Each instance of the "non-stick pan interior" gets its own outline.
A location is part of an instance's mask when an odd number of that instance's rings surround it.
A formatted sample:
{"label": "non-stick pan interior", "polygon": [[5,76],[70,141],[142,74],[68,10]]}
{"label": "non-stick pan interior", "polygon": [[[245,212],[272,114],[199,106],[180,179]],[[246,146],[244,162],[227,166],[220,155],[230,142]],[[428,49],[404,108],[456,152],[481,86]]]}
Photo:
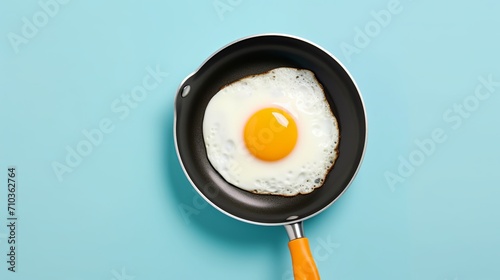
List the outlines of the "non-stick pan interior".
{"label": "non-stick pan interior", "polygon": [[[365,113],[359,92],[347,72],[328,54],[310,43],[291,37],[276,35],[266,35],[244,39],[226,47],[207,60],[198,71],[184,81],[180,88],[180,92],[189,85],[189,93],[183,98],[179,92],[176,101],[176,123],[175,128],[177,147],[184,168],[191,181],[201,194],[215,206],[230,215],[248,222],[263,224],[281,224],[306,218],[320,211],[331,204],[335,199],[341,195],[356,173],[364,152],[366,137],[366,126]],[[282,66],[308,69],[313,71],[324,87],[328,101],[339,123],[340,129],[339,157],[327,177],[323,186],[309,194],[290,197],[254,194],[240,189],[226,182],[212,167],[206,155],[202,132],[202,125],[205,108],[213,95],[222,87],[245,76],[261,73]],[[232,116],[226,116],[230,120]]]}

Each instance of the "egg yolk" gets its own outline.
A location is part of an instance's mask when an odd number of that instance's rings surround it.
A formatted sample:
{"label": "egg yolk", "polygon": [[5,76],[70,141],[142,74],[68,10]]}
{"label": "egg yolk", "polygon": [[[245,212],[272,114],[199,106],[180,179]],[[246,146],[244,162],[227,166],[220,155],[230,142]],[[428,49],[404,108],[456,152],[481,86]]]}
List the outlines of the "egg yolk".
{"label": "egg yolk", "polygon": [[277,108],[264,108],[253,114],[248,120],[244,129],[244,140],[247,148],[254,157],[266,161],[276,161],[285,157],[291,153],[297,141],[298,135],[297,127],[295,121],[289,113],[284,110]]}

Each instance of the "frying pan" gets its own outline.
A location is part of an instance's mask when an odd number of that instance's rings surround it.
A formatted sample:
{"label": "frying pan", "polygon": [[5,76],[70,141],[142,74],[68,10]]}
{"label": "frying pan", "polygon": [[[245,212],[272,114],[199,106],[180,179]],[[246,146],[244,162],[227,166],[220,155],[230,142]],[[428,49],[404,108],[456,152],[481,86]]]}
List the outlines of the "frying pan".
{"label": "frying pan", "polygon": [[[274,34],[265,34],[243,38],[227,45],[215,53],[181,83],[176,96],[175,106],[174,134],[177,153],[185,174],[197,192],[211,205],[222,212],[238,220],[259,225],[284,225],[290,239],[289,248],[291,253],[295,279],[320,279],[318,272],[310,251],[308,241],[304,236],[302,222],[326,209],[343,194],[357,173],[365,151],[367,132],[366,115],[361,95],[354,81],[341,63],[324,49],[304,39],[288,35]],[[338,121],[340,132],[340,140],[338,146],[338,157],[333,167],[328,173],[323,186],[308,194],[290,197],[256,194],[242,190],[226,182],[212,166],[207,158],[202,131],[203,118],[206,106],[213,95],[226,85],[247,76],[262,73],[278,67],[291,67],[311,70],[322,85],[331,108]]]}

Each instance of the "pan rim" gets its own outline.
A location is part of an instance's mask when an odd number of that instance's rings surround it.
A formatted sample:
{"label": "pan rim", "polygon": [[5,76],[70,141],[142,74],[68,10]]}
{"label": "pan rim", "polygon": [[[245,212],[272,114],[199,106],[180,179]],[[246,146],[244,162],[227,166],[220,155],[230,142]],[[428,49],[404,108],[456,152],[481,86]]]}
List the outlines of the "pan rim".
{"label": "pan rim", "polygon": [[181,82],[176,92],[175,103],[181,92],[186,81],[200,71],[201,68],[217,54],[227,48],[239,42],[260,37],[275,36],[283,37],[301,41],[319,49],[332,58],[345,72],[353,84],[356,90],[362,106],[364,116],[365,134],[363,147],[360,159],[353,174],[345,187],[340,194],[329,203],[317,211],[307,216],[297,219],[291,219],[290,221],[278,222],[260,222],[242,218],[219,207],[203,194],[192,180],[183,163],[179,150],[177,139],[177,109],[174,105],[174,126],[173,124],[174,142],[177,156],[182,169],[184,173],[191,185],[200,196],[213,207],[222,213],[237,220],[251,224],[265,226],[283,226],[298,223],[311,218],[319,214],[327,209],[343,195],[351,185],[358,173],[365,156],[368,138],[368,123],[365,104],[360,90],[356,82],[353,78],[351,74],[344,65],[335,56],[325,49],[315,43],[301,37],[282,33],[261,33],[240,38],[225,45],[213,52],[208,58],[203,61],[197,69],[186,76]]}

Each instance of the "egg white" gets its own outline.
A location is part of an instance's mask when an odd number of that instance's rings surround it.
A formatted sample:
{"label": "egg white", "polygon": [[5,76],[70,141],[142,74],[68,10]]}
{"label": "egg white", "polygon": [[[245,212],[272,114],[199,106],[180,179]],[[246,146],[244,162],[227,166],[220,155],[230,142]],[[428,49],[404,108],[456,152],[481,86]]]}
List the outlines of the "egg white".
{"label": "egg white", "polygon": [[[206,108],[203,121],[203,135],[208,159],[212,165],[226,181],[235,186],[254,193],[290,196],[309,193],[322,185],[328,172],[334,164],[337,157],[337,148],[339,141],[339,130],[337,121],[330,108],[321,85],[310,70],[281,67],[258,75],[247,77],[227,85],[213,96]],[[263,161],[253,156],[248,150],[244,141],[243,132],[246,122],[253,114],[261,109],[275,107],[283,109],[293,116],[297,126],[298,134],[297,142],[292,152],[283,159],[276,161]]]}

